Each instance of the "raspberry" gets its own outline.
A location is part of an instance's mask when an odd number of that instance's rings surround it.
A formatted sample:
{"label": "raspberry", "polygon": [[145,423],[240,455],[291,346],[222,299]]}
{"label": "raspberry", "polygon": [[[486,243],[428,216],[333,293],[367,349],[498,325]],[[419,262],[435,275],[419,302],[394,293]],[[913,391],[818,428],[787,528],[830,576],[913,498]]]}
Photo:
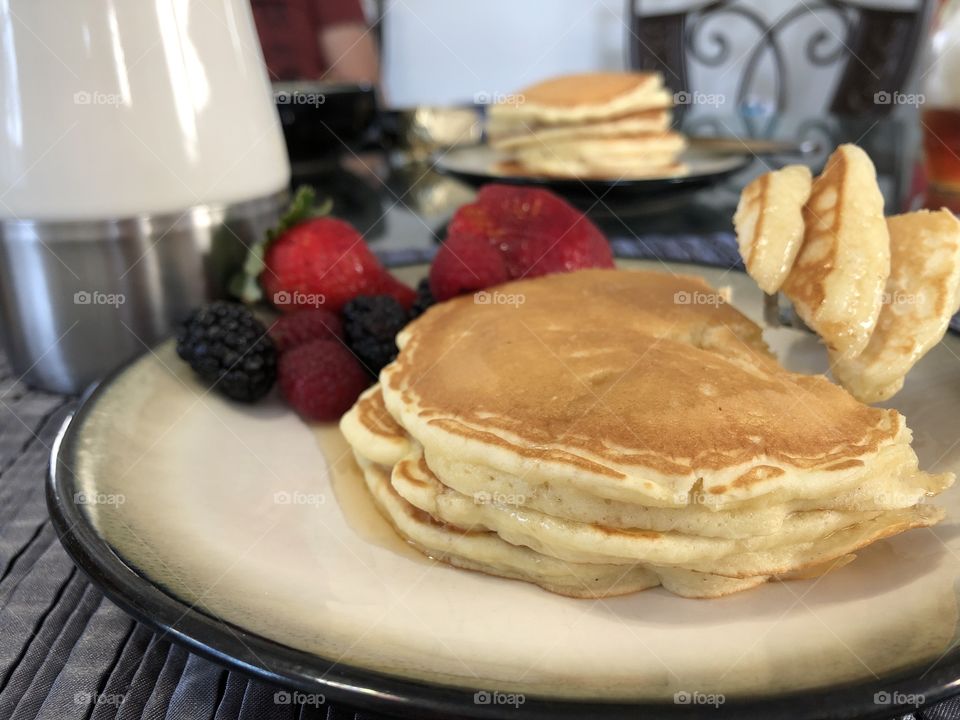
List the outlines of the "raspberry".
{"label": "raspberry", "polygon": [[281,353],[315,339],[337,340],[343,338],[343,329],[341,320],[337,315],[326,309],[319,308],[298,311],[282,316],[274,322],[270,329],[270,333],[279,352]]}
{"label": "raspberry", "polygon": [[371,383],[368,374],[349,350],[340,343],[327,340],[314,340],[296,347],[281,355],[279,363],[279,384],[283,395],[287,401],[304,419],[316,421],[335,421],[351,407],[359,395]]}

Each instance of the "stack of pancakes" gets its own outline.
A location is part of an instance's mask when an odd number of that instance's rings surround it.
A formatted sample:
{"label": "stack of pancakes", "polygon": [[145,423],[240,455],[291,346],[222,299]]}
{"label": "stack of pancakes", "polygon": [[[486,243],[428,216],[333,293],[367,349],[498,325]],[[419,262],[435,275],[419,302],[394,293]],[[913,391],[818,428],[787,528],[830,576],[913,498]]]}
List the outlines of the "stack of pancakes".
{"label": "stack of pancakes", "polygon": [[897,411],[867,407],[821,376],[796,375],[779,366],[762,341],[760,328],[723,301],[719,293],[698,278],[650,272],[587,270],[510,283],[499,288],[498,297],[520,299],[513,303],[479,302],[469,295],[433,307],[398,335],[399,356],[340,422],[377,506],[403,537],[426,554],[453,565],[531,582],[557,593],[579,597],[609,596],[661,585],[682,597],[716,597],[753,587],[767,580],[812,577],[849,562],[858,548],[906,529],[932,525],[943,516],[940,510],[920,502],[952,484],[952,476],[920,472],[903,417]]}
{"label": "stack of pancakes", "polygon": [[872,402],[888,399],[902,388],[906,374],[924,354],[941,340],[960,304],[960,221],[948,210],[912,212],[884,219],[884,204],[872,162],[863,150],[847,143],[832,153],[822,173],[815,180],[806,167],[794,165],[762,175],[744,188],[734,220],[739,246],[747,271],[766,293],[784,292],[802,319],[821,336],[829,351],[833,376],[861,401]]}
{"label": "stack of pancakes", "polygon": [[686,146],[683,136],[670,130],[672,95],[663,85],[661,75],[654,73],[592,73],[554,78],[524,89],[506,101],[492,105],[488,114],[487,134],[490,145],[504,157],[508,169],[545,176],[593,178],[631,178],[674,176],[685,172],[686,168],[677,158]]}

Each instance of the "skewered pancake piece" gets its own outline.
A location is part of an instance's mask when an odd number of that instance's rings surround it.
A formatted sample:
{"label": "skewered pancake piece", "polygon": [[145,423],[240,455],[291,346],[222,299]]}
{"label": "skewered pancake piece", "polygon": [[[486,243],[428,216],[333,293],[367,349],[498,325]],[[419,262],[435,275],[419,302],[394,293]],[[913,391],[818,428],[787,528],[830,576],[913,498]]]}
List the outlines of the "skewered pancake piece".
{"label": "skewered pancake piece", "polygon": [[812,178],[808,167],[800,165],[792,165],[760,176],[747,185],[742,192],[734,218],[739,251],[748,272],[764,292],[771,294],[777,292],[790,273],[804,237],[805,226],[802,210],[811,193]]}
{"label": "skewered pancake piece", "polygon": [[932,212],[925,210],[894,216],[886,219],[890,237],[891,271],[884,296],[884,303],[876,326],[865,350],[854,359],[833,356],[831,369],[838,381],[862,402],[877,402],[890,398],[902,388],[905,376],[918,360],[943,338],[951,318],[960,305],[960,221],[947,209]]}
{"label": "skewered pancake piece", "polygon": [[850,144],[840,145],[829,158],[824,170],[814,181],[810,197],[803,209],[805,235],[795,262],[782,287],[783,292],[791,299],[798,314],[815,331],[838,358],[849,359],[857,356],[866,348],[880,313],[884,288],[890,273],[890,239],[883,213],[883,198],[878,187],[873,163],[862,149]]}

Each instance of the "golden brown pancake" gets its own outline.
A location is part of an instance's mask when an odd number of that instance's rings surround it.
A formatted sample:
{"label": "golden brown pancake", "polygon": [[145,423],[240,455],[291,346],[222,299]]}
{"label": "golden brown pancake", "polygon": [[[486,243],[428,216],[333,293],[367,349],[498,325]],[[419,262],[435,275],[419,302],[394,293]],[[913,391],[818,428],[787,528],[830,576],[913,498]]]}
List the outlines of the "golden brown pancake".
{"label": "golden brown pancake", "polygon": [[721,505],[774,492],[813,497],[864,470],[884,447],[903,441],[903,419],[896,411],[865,407],[823,377],[788,373],[768,354],[759,329],[699,278],[638,271],[588,270],[502,285],[489,303],[478,304],[469,295],[440,305],[407,327],[398,338],[401,350],[397,360],[380,374],[387,409],[417,441],[516,475],[582,486],[607,497],[671,506],[697,485]]}
{"label": "golden brown pancake", "polygon": [[776,293],[791,271],[803,240],[805,228],[802,210],[810,195],[812,181],[809,169],[801,165],[791,165],[776,171],[763,174],[747,185],[742,192],[734,218],[739,250],[747,271],[765,293]]}
{"label": "golden brown pancake", "polygon": [[857,550],[881,538],[940,521],[943,512],[920,501],[952,484],[953,474],[930,475],[921,471],[900,414],[864,406],[824,378],[792,374],[778,365],[763,342],[760,329],[699,278],[638,271],[586,270],[507,284],[434,306],[398,335],[399,356],[340,422],[377,504],[399,532],[423,552],[457,566],[535,583],[553,592],[584,597],[634,591],[660,584],[673,593],[691,597],[715,597],[753,587],[768,580],[812,577],[848,563]]}
{"label": "golden brown pancake", "polygon": [[883,199],[877,184],[874,166],[864,151],[853,145],[840,145],[829,159],[823,172],[814,181],[810,197],[803,209],[805,236],[794,265],[782,287],[783,292],[791,299],[798,314],[817,333],[836,356],[847,359],[857,357],[867,346],[881,309],[884,286],[890,273],[889,235],[883,215]]}
{"label": "golden brown pancake", "polygon": [[685,146],[685,139],[676,132],[659,133],[593,138],[588,137],[519,146],[513,149],[512,158],[530,172],[555,176],[586,177],[600,176],[613,177],[647,177],[661,173],[675,163],[675,159]]}
{"label": "golden brown pancake", "polygon": [[578,75],[570,75],[552,78],[520,90],[510,101],[494,104],[488,109],[488,116],[496,134],[512,123],[543,126],[578,124],[621,118],[643,112],[668,108],[672,105],[672,95],[663,87],[661,75],[653,73],[590,73]]}
{"label": "golden brown pancake", "polygon": [[[599,597],[645,589],[659,583],[673,593],[689,597],[716,597],[754,587],[772,577],[787,579],[814,577],[848,563],[857,549],[881,537],[938,521],[943,513],[929,506],[910,507],[918,498],[890,511],[856,509],[857,493],[836,497],[841,509],[788,512],[777,531],[730,541],[682,533],[672,527],[656,532],[596,523],[584,524],[542,514],[529,506],[543,491],[539,488],[527,497],[497,490],[494,484],[467,497],[443,484],[416,444],[390,469],[366,459],[366,450],[402,432],[398,425],[384,433],[384,408],[377,393],[368,393],[348,414],[356,421],[341,423],[361,467],[375,504],[401,535],[425,554],[456,566],[535,583],[553,592],[578,597]],[[744,508],[743,514],[705,511],[722,523],[728,520],[738,524],[766,511]],[[929,492],[937,492],[950,483],[950,476],[930,477]],[[700,507],[665,511],[681,515],[700,512]],[[877,485],[863,485],[862,493],[876,496]],[[883,490],[897,498],[907,487]]]}
{"label": "golden brown pancake", "polygon": [[[522,89],[517,93],[523,101],[515,106],[523,109],[532,107],[552,109],[560,111],[569,110],[595,109],[599,112],[610,109],[620,109],[620,116],[628,109],[633,112],[650,109],[669,107],[672,103],[672,98],[663,88],[661,76],[657,73],[597,72],[561,76],[548,79]],[[610,117],[610,111],[602,114]]]}
{"label": "golden brown pancake", "polygon": [[364,457],[375,463],[387,466],[391,466],[407,455],[411,448],[406,431],[397,424],[384,405],[378,384],[361,394],[354,406],[341,418],[340,427],[350,443],[362,445]]}
{"label": "golden brown pancake", "polygon": [[630,114],[624,117],[595,122],[540,127],[523,122],[517,123],[507,123],[498,128],[497,123],[488,123],[487,133],[490,144],[496,150],[508,152],[521,147],[582,139],[632,136],[642,134],[660,134],[670,129],[671,113],[667,110],[653,110]]}
{"label": "golden brown pancake", "polygon": [[[673,508],[649,507],[632,503],[613,503],[579,490],[529,482],[522,478],[509,478],[485,468],[473,467],[457,458],[430,451],[429,474],[441,478],[446,490],[470,497],[521,498],[524,507],[555,517],[612,528],[678,532],[706,537],[741,539],[778,534],[791,514],[815,511],[833,511],[852,513],[905,509],[946,488],[950,477],[919,472],[915,455],[907,444],[887,447],[873,467],[860,478],[856,487],[846,490],[838,488],[828,497],[794,500],[771,504],[760,498],[718,513],[711,506],[707,495],[686,506]],[[340,423],[348,443],[366,457],[390,458],[377,461],[385,465],[409,464],[411,456],[424,466],[427,461],[414,444],[408,443],[397,453],[394,438],[406,437],[405,430],[390,417],[378,385],[362,396]],[[428,508],[405,495],[416,507]],[[419,483],[420,490],[427,490],[426,483]],[[390,427],[385,433],[383,423]]]}
{"label": "golden brown pancake", "polygon": [[[631,567],[615,564],[569,562],[538,553],[527,547],[506,542],[495,533],[460,528],[438,521],[404,500],[390,485],[390,470],[371,462],[358,453],[356,458],[375,505],[400,536],[430,558],[461,568],[506,578],[534,583],[553,593],[576,598],[601,598],[639,591],[661,584],[669,591],[680,596],[697,598],[718,597],[751,588],[766,581],[766,577],[732,578],[676,568],[653,568],[636,562]],[[810,569],[811,574],[820,574],[831,568]]]}
{"label": "golden brown pancake", "polygon": [[635,112],[630,112],[623,116],[592,122],[579,122],[541,126],[530,120],[512,121],[508,119],[488,122],[486,128],[487,135],[491,145],[497,150],[507,150],[515,146],[554,140],[563,140],[580,137],[603,137],[617,135],[666,132],[671,124],[671,112],[665,108]]}
{"label": "golden brown pancake", "polygon": [[673,176],[687,171],[677,157],[686,145],[684,139],[676,133],[665,132],[669,126],[672,95],[663,87],[661,75],[653,73],[590,73],[552,78],[522,90],[507,102],[495,104],[488,110],[487,135],[492,146],[504,155],[499,160],[522,167],[524,173],[548,176],[610,179]]}
{"label": "golden brown pancake", "polygon": [[586,172],[579,172],[573,175],[564,167],[554,171],[541,168],[529,168],[516,161],[509,160],[495,163],[493,167],[498,172],[508,176],[523,177],[535,176],[549,178],[567,179],[574,177],[583,180],[599,180],[604,181],[628,179],[657,178],[667,178],[688,174],[689,166],[684,163],[676,162],[664,165],[658,165],[639,169],[634,167],[625,169],[609,168],[605,169],[599,168]]}
{"label": "golden brown pancake", "polygon": [[893,396],[902,387],[905,375],[921,357],[942,339],[960,302],[960,221],[947,209],[934,212],[925,210],[894,216],[887,219],[890,239],[891,271],[878,321],[866,349],[854,359],[832,358],[832,373],[850,392],[863,402],[877,402]]}

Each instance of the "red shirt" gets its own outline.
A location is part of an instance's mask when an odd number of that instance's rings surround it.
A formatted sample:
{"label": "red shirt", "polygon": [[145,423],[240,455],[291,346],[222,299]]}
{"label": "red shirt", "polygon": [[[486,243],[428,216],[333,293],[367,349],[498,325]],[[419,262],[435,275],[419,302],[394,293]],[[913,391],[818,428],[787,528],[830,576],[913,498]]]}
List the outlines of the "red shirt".
{"label": "red shirt", "polygon": [[366,24],[366,20],[359,0],[251,0],[254,17],[267,67],[272,81],[320,79],[337,59],[324,57],[320,44],[320,31],[339,24],[354,23]]}

